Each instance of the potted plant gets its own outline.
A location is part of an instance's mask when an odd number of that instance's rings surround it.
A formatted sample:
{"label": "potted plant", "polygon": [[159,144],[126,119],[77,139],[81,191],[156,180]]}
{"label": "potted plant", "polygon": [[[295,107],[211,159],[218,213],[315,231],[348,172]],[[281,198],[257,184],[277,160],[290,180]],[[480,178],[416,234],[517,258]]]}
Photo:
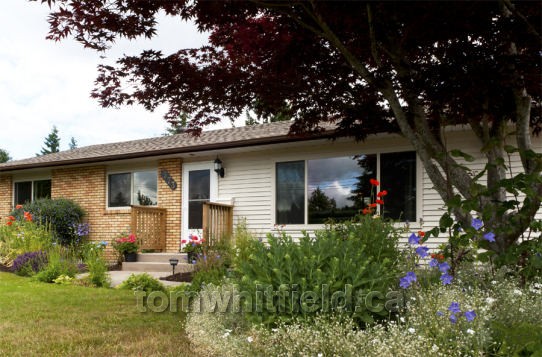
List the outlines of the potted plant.
{"label": "potted plant", "polygon": [[181,242],[182,246],[181,251],[187,254],[189,264],[190,263],[194,263],[197,259],[199,255],[203,253],[203,239],[200,240],[197,236],[191,234],[188,240],[183,239]]}
{"label": "potted plant", "polygon": [[112,244],[113,248],[119,253],[119,255],[124,257],[125,262],[137,262],[137,254],[139,246],[138,246],[136,237],[133,233],[128,235],[123,235],[119,238],[113,241]]}

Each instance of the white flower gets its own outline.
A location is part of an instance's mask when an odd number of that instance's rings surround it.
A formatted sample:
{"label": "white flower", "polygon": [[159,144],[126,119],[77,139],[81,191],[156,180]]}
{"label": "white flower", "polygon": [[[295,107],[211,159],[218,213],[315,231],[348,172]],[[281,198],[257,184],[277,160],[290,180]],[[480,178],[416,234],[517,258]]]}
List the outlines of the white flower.
{"label": "white flower", "polygon": [[523,292],[522,294],[521,290],[518,289],[514,289],[513,292],[513,294],[519,296],[523,295]]}
{"label": "white flower", "polygon": [[469,329],[466,330],[467,333],[471,335],[474,335],[475,331],[469,328]]}
{"label": "white flower", "polygon": [[416,297],[412,296],[410,299],[414,301],[416,301]]}
{"label": "white flower", "polygon": [[408,332],[412,334],[413,334],[417,331],[415,329],[411,327],[411,328],[408,329]]}
{"label": "white flower", "polygon": [[522,313],[525,312],[525,309],[521,308],[517,309],[520,310],[518,311]]}
{"label": "white flower", "polygon": [[492,281],[491,282],[492,285],[496,285],[497,283],[498,282],[494,280]]}
{"label": "white flower", "polygon": [[433,344],[432,349],[433,352],[437,352],[439,349],[439,347],[435,344]]}
{"label": "white flower", "polygon": [[400,317],[400,321],[404,323],[405,321],[404,317]]}
{"label": "white flower", "polygon": [[497,300],[491,297],[487,297],[489,298],[485,298],[487,299],[485,300],[488,305],[494,304],[493,303]]}
{"label": "white flower", "polygon": [[322,353],[318,353],[317,357],[323,357],[323,354]]}
{"label": "white flower", "polygon": [[247,337],[247,341],[250,343],[252,343],[254,339],[252,338],[254,337],[251,336]]}
{"label": "white flower", "polygon": [[227,338],[230,334],[230,332],[225,332],[222,337],[223,338]]}

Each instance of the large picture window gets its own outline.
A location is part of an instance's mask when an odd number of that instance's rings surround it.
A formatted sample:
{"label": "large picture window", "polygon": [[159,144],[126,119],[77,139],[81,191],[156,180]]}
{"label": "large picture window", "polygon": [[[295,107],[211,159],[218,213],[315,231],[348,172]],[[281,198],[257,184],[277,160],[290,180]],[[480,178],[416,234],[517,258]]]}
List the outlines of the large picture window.
{"label": "large picture window", "polygon": [[44,180],[24,181],[14,183],[14,205],[23,204],[30,202],[37,199],[46,198],[51,198],[51,179]]}
{"label": "large picture window", "polygon": [[157,184],[158,180],[156,171],[142,171],[140,172],[134,172],[110,174],[108,177],[108,207],[126,207],[132,205],[137,205],[150,206],[157,205]]}
{"label": "large picture window", "polygon": [[276,224],[322,224],[332,220],[336,222],[346,220],[354,216],[371,203],[371,188],[370,179],[376,178],[381,181],[381,188],[389,192],[380,212],[390,219],[416,221],[416,156],[414,152],[403,152],[399,153],[359,155],[351,157],[339,157],[301,161],[276,163]]}

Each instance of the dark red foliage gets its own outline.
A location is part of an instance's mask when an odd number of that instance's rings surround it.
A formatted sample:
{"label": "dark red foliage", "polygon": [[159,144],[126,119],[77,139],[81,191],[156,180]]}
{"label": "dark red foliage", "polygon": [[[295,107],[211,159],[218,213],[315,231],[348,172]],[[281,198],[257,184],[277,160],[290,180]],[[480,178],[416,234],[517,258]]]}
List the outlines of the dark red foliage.
{"label": "dark red foliage", "polygon": [[[287,110],[296,120],[293,131],[317,129],[320,121],[340,122],[341,131],[362,138],[371,133],[398,130],[379,90],[379,81],[393,81],[406,106],[412,94],[423,101],[429,120],[434,120],[437,127],[445,117],[446,123],[459,123],[487,114],[494,118],[514,119],[514,106],[510,91],[514,86],[524,85],[534,100],[532,124],[540,124],[540,36],[535,29],[540,29],[541,10],[538,2],[515,2],[516,15],[505,19],[499,2],[312,2],[286,1],[282,2],[103,0],[41,0],[55,7],[49,18],[51,29],[49,38],[58,40],[71,35],[85,46],[104,51],[117,37],[151,37],[155,34],[156,16],[160,11],[194,21],[200,30],[210,31],[210,47],[183,50],[167,55],[152,50],[119,59],[117,67],[101,66],[93,95],[104,107],[140,103],[150,110],[164,103],[169,105],[168,120],[176,120],[181,112],[194,114],[189,126],[193,129],[230,117],[239,116],[247,106],[263,116]],[[321,18],[359,61],[370,66],[376,82],[368,84],[344,57],[318,33],[322,31],[314,17]],[[509,56],[505,46],[511,39],[517,44],[519,55]],[[398,73],[398,62],[409,68],[407,78]]]}

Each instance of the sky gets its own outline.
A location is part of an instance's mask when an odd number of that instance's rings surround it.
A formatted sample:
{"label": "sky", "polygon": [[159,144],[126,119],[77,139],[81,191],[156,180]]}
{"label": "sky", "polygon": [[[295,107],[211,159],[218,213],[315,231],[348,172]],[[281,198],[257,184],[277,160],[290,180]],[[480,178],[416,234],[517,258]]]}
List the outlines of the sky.
{"label": "sky", "polygon": [[[206,42],[208,36],[197,32],[194,25],[164,15],[159,21],[157,38],[149,40],[128,41],[124,40],[118,41],[112,49],[106,53],[106,59],[100,59],[100,54],[84,47],[70,38],[58,43],[45,39],[49,26],[46,20],[50,8],[45,4],[20,0],[0,0],[0,7],[0,70],[0,148],[7,150],[13,159],[21,159],[35,156],[41,150],[46,136],[51,132],[53,125],[57,126],[61,140],[60,149],[66,150],[71,137],[75,138],[79,147],[90,145],[160,136],[169,125],[162,117],[166,108],[161,108],[152,114],[140,106],[126,106],[119,109],[101,108],[96,100],[89,98],[97,72],[97,65],[106,61],[111,63],[123,54],[136,55],[145,49],[161,50],[167,54],[179,49],[199,47]],[[222,126],[230,126],[229,121]]]}

